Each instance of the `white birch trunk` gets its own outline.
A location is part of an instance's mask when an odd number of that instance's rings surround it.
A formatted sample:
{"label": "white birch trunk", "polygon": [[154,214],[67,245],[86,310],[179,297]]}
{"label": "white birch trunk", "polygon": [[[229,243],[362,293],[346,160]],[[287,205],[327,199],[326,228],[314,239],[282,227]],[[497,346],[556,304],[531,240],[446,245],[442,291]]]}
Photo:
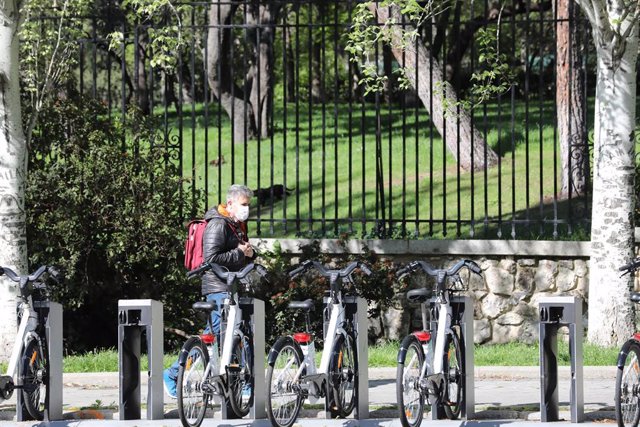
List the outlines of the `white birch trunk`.
{"label": "white birch trunk", "polygon": [[[605,346],[620,346],[633,332],[634,314],[628,297],[633,282],[631,276],[620,277],[618,267],[629,262],[633,258],[634,234],[633,214],[635,203],[634,185],[635,165],[636,69],[638,44],[637,23],[630,19],[621,26],[620,33],[625,34],[625,28],[634,28],[623,38],[617,38],[606,26],[615,24],[623,14],[624,6],[610,1],[605,15],[592,22],[598,57],[594,135],[592,240],[588,310],[588,341]],[[604,1],[599,10],[593,10],[595,16],[606,10]]]}
{"label": "white birch trunk", "polygon": [[[27,267],[26,240],[26,218],[24,204],[25,183],[27,168],[27,152],[25,138],[22,127],[19,81],[18,54],[18,12],[17,0],[6,0],[0,3],[0,265],[10,267],[21,273],[25,272]],[[0,361],[7,361],[16,333],[16,287],[2,275],[0,279]]]}

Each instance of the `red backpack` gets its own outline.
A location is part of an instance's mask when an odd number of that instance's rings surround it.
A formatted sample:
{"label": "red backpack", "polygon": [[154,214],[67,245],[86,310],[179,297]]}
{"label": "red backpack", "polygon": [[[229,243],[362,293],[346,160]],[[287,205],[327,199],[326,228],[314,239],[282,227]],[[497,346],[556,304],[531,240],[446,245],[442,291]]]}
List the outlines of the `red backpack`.
{"label": "red backpack", "polygon": [[192,220],[188,226],[188,235],[185,243],[184,262],[185,268],[190,271],[199,267],[203,261],[203,236],[208,220],[201,219],[197,220]]}

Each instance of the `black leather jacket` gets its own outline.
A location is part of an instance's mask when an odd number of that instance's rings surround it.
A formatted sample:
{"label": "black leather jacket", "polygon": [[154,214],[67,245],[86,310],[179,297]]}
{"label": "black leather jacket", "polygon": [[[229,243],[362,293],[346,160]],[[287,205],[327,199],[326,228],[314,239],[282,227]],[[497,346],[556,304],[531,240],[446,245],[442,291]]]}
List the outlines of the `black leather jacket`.
{"label": "black leather jacket", "polygon": [[[250,259],[238,248],[238,244],[242,241],[248,241],[246,234],[242,230],[240,224],[231,219],[220,214],[217,207],[214,207],[205,214],[205,219],[209,220],[206,227],[203,237],[203,257],[205,261],[212,262],[226,267],[231,271],[238,271],[248,263]],[[208,271],[202,277],[202,295],[206,295],[210,293],[227,292],[228,290],[226,283],[222,281],[212,272]]]}

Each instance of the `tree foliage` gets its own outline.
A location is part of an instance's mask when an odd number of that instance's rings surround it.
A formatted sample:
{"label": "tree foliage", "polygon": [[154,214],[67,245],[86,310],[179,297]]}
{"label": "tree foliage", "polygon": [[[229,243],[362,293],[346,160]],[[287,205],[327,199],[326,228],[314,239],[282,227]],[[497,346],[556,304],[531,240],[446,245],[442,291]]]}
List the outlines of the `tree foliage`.
{"label": "tree foliage", "polygon": [[[397,7],[402,17],[402,23],[391,18],[382,25],[373,24],[374,14],[370,8],[371,1],[358,4],[355,10],[351,29],[347,34],[346,51],[351,54],[351,60],[361,66],[363,78],[358,82],[365,87],[365,94],[382,91],[385,87],[389,76],[384,75],[379,68],[374,53],[379,42],[388,45],[393,49],[406,50],[420,37],[420,29],[429,19],[433,19],[453,5],[448,1],[443,2],[408,0],[384,0],[377,3],[378,7]],[[500,51],[499,19],[496,30],[492,31],[487,27],[480,29],[477,35],[478,69],[473,71],[470,78],[471,84],[470,99],[459,101],[465,109],[472,108],[508,91],[515,83],[515,76],[506,54]],[[394,70],[398,77],[400,90],[411,87],[406,74],[416,72],[405,67]],[[394,37],[394,33],[401,27],[401,37]],[[406,27],[404,23],[411,23],[412,27]]]}
{"label": "tree foliage", "polygon": [[165,323],[182,329],[192,321],[181,317],[189,313],[189,302],[200,296],[199,284],[187,283],[181,257],[184,241],[183,212],[189,211],[190,203],[183,195],[184,183],[175,165],[169,160],[156,132],[153,120],[133,110],[119,120],[111,120],[102,104],[77,98],[53,102],[43,110],[41,132],[34,134],[26,195],[30,260],[32,266],[45,264],[62,266],[66,276],[63,286],[55,289],[54,295],[65,307],[65,334],[68,352],[115,345],[117,299],[149,298],[164,301]]}

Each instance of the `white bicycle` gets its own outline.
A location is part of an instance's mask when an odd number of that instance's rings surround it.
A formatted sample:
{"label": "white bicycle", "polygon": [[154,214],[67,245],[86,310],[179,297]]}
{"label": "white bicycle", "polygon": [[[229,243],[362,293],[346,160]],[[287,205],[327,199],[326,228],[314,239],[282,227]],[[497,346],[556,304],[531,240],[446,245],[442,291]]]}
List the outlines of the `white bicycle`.
{"label": "white bicycle", "polygon": [[311,299],[291,302],[288,308],[304,310],[306,322],[305,332],[299,332],[289,336],[280,337],[273,346],[268,355],[267,388],[269,394],[267,402],[267,413],[273,427],[289,427],[296,421],[303,402],[308,398],[313,401],[325,397],[332,416],[345,417],[351,413],[356,405],[358,392],[358,374],[356,336],[353,317],[354,313],[348,313],[340,284],[352,282],[351,274],[357,267],[367,275],[371,274],[369,267],[361,262],[354,262],[340,270],[332,270],[315,261],[306,261],[289,273],[292,278],[312,267],[329,280],[330,286],[328,313],[329,323],[327,328],[320,366],[316,369],[314,344],[310,328],[310,311],[314,309],[314,303]]}
{"label": "white bicycle", "polygon": [[[437,328],[434,346],[427,319],[427,305],[432,293],[431,289],[422,288],[409,291],[406,297],[411,301],[421,303],[423,329],[406,336],[401,343],[398,355],[397,375],[396,379],[398,408],[401,422],[404,427],[414,427],[419,426],[423,416],[425,399],[432,405],[432,410],[442,407],[448,419],[457,419],[464,404],[465,355],[463,339],[460,328],[459,319],[454,316],[454,311],[450,303],[450,297],[453,292],[465,290],[458,272],[463,266],[477,274],[481,275],[481,268],[472,260],[461,260],[449,269],[435,269],[424,261],[413,261],[397,272],[398,278],[419,269],[436,279],[436,299],[432,319],[437,318]],[[453,286],[447,287],[449,281],[453,282]]]}
{"label": "white bicycle", "polygon": [[41,311],[37,311],[34,307],[33,301],[46,301],[48,298],[44,281],[48,276],[57,281],[58,273],[54,267],[41,266],[33,274],[20,276],[8,267],[0,267],[0,275],[4,274],[11,280],[19,284],[18,320],[19,324],[18,331],[5,376],[0,374],[0,403],[10,398],[16,388],[22,393],[24,406],[30,416],[36,420],[43,420],[46,406],[48,402],[49,366],[45,328],[46,319]]}
{"label": "white bicycle", "polygon": [[[264,277],[266,270],[262,265],[250,263],[238,272],[227,271],[224,267],[213,263],[206,263],[199,268],[188,273],[188,277],[193,277],[211,269],[221,280],[226,281],[229,291],[229,297],[225,302],[226,327],[223,340],[221,356],[216,341],[216,336],[212,333],[190,337],[183,346],[179,356],[179,369],[177,383],[177,399],[179,416],[184,427],[198,427],[202,422],[209,402],[215,398],[222,400],[230,405],[231,411],[239,418],[247,416],[254,399],[253,348],[253,338],[249,319],[241,310],[237,287],[238,282],[250,286],[246,276],[254,269]],[[215,302],[206,301],[193,304],[193,308],[206,313],[209,330],[212,331],[211,312],[217,308]]]}

